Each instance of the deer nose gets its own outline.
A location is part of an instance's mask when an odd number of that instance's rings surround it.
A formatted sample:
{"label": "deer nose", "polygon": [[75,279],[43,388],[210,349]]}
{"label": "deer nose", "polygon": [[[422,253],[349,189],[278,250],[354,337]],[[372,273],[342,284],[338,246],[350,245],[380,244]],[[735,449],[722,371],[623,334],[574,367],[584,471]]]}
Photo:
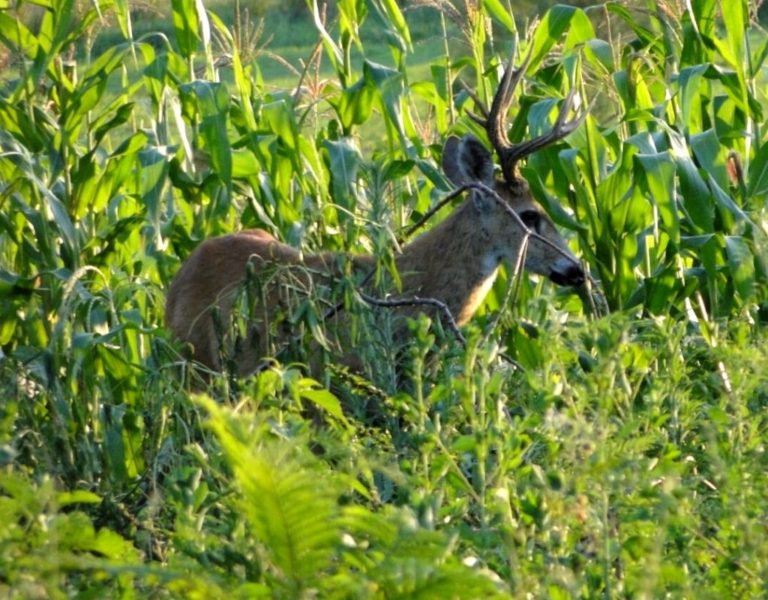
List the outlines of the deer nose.
{"label": "deer nose", "polygon": [[556,264],[549,275],[550,280],[559,285],[578,287],[582,285],[585,281],[585,273],[579,264],[568,260],[568,263],[561,266]]}

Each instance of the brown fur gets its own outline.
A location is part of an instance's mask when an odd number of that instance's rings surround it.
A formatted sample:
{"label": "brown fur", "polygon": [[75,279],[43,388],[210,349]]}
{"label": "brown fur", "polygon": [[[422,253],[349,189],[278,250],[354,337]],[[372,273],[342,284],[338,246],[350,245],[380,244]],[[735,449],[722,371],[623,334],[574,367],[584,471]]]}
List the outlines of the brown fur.
{"label": "brown fur", "polygon": [[[180,269],[169,290],[166,309],[166,323],[175,337],[192,345],[195,360],[215,370],[219,370],[219,341],[211,311],[216,306],[223,324],[229,322],[238,288],[246,278],[249,263],[264,295],[256,299],[248,341],[234,352],[238,373],[246,374],[254,370],[262,358],[269,355],[291,335],[291,331],[273,331],[277,313],[288,307],[287,294],[298,288],[307,293],[310,287],[326,283],[339,273],[345,259],[350,260],[355,271],[366,273],[376,262],[371,256],[341,256],[331,253],[305,256],[261,230],[251,230],[206,240],[190,256]],[[468,198],[445,220],[404,247],[396,262],[402,282],[401,298],[417,296],[437,299],[446,304],[460,326],[468,322],[477,310],[494,280],[501,262],[515,264],[523,238],[523,231],[516,219],[488,194],[473,189]],[[519,216],[529,217],[535,212],[531,228],[550,243],[529,237],[525,266],[530,271],[550,277],[559,283],[581,285],[585,276],[578,262],[541,208],[532,198],[524,182],[516,181],[512,186],[494,179],[490,154],[475,138],[467,136],[461,140],[450,138],[444,150],[443,167],[446,174],[457,185],[476,182],[495,188]],[[398,309],[399,313],[411,315],[423,309],[411,306]],[[354,359],[348,356],[345,362],[354,364]],[[283,269],[283,273],[276,275],[276,269]]]}

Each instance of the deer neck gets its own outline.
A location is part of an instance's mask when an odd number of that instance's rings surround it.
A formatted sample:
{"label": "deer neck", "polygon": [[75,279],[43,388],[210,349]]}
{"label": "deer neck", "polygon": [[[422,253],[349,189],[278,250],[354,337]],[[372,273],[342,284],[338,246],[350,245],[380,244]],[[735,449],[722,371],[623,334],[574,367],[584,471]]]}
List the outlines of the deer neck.
{"label": "deer neck", "polygon": [[403,249],[403,253],[397,259],[398,268],[403,282],[403,297],[415,296],[436,298],[446,304],[459,325],[466,323],[478,309],[495,280],[501,258],[492,236],[482,223],[480,215],[471,202],[467,201],[449,217],[433,229],[421,235]]}

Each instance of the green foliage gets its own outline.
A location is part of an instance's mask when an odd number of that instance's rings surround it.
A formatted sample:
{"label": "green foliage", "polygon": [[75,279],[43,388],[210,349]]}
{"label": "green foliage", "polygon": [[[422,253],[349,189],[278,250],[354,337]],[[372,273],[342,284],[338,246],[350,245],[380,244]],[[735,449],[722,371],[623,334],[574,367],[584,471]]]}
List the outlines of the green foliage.
{"label": "green foliage", "polygon": [[100,502],[98,496],[86,491],[56,492],[52,481],[48,479],[37,486],[20,474],[6,472],[0,475],[0,517],[3,523],[3,529],[0,535],[0,569],[3,573],[0,589],[4,598],[61,597],[77,592],[85,581],[90,594],[129,597],[133,589],[133,578],[129,570],[139,566],[139,555],[131,543],[108,529],[96,529],[88,516],[80,510],[64,511],[69,507],[84,507]]}
{"label": "green foliage", "polygon": [[[462,565],[450,552],[453,543],[446,535],[420,528],[410,509],[390,507],[376,512],[342,497],[353,491],[370,501],[370,492],[340,465],[336,470],[312,454],[306,430],[288,440],[276,440],[268,420],[239,417],[206,399],[203,403],[211,413],[209,423],[220,442],[227,475],[221,476],[224,487],[231,477],[236,486],[233,494],[215,500],[220,519],[245,528],[215,542],[221,554],[232,558],[221,573],[224,587],[248,594],[269,594],[281,597],[299,597],[318,594],[323,597],[395,597],[408,594],[434,598],[449,590],[463,597],[495,597],[499,588],[487,575]],[[195,502],[179,512],[180,565],[190,566],[183,556],[194,556],[198,561],[214,553],[193,529],[216,493],[201,486],[194,491]],[[347,461],[360,460],[350,452]]]}
{"label": "green foliage", "polygon": [[[265,78],[268,51],[248,49],[236,27],[198,2],[174,1],[162,30],[148,35],[124,2],[53,1],[0,9],[0,43],[16,60],[0,87],[0,511],[0,590],[11,597],[53,596],[288,597],[589,597],[604,596],[759,597],[768,577],[765,528],[768,281],[766,263],[768,151],[763,91],[768,42],[749,2],[700,1],[683,10],[670,3],[611,3],[586,9],[557,4],[528,31],[524,11],[493,0],[437,9],[384,0],[340,0],[329,15],[311,1],[296,24],[311,22],[317,48],[287,70],[290,84],[278,87]],[[560,99],[575,88],[580,111],[592,106],[583,126],[566,139],[531,156],[522,169],[533,193],[568,234],[594,278],[594,293],[578,296],[527,276],[515,282],[503,272],[462,344],[426,317],[414,321],[407,345],[393,348],[389,314],[363,305],[351,279],[336,286],[352,314],[349,335],[367,369],[347,374],[326,354],[323,385],[307,378],[301,365],[311,351],[301,343],[321,336],[326,296],[306,297],[286,319],[306,335],[257,376],[240,381],[214,373],[204,384],[213,401],[197,397],[185,386],[200,376],[163,329],[164,290],[183,259],[204,237],[259,226],[303,251],[337,250],[373,253],[379,260],[375,281],[393,277],[394,241],[449,191],[439,168],[440,143],[449,133],[480,132],[470,115],[492,96],[512,46],[531,57],[508,136],[515,142],[549,130]],[[419,54],[426,34],[440,55]],[[95,44],[104,29],[115,43]]]}

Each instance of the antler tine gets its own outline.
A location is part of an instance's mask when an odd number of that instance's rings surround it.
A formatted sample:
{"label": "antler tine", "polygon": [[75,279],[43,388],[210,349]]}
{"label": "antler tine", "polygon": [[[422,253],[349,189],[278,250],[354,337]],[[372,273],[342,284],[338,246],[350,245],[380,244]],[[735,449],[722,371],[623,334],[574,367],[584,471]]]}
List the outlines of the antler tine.
{"label": "antler tine", "polygon": [[[506,158],[513,146],[509,141],[506,130],[506,116],[512,100],[513,93],[523,76],[531,59],[533,47],[532,46],[522,64],[516,70],[514,66],[515,51],[513,51],[506,67],[486,120],[485,127],[492,145],[499,155],[502,163],[502,169],[505,175],[513,175],[514,164],[509,162]],[[510,171],[507,166],[512,167]]]}
{"label": "antler tine", "polygon": [[487,112],[475,95],[471,94],[476,104],[484,114],[485,119],[470,113],[473,120],[484,127],[491,143],[499,156],[503,174],[506,180],[511,183],[516,179],[516,163],[522,158],[567,136],[583,122],[595,102],[593,101],[586,110],[569,121],[568,116],[573,107],[576,92],[573,88],[564,100],[554,125],[549,132],[533,139],[515,144],[510,143],[507,133],[506,117],[515,90],[526,71],[533,54],[532,45],[521,65],[516,70],[514,66],[515,50],[511,55],[490,108]]}
{"label": "antler tine", "polygon": [[572,108],[575,96],[576,90],[572,89],[564,100],[555,123],[551,130],[547,133],[527,141],[512,145],[511,144],[502,160],[503,164],[509,164],[512,168],[522,158],[565,137],[575,130],[583,122],[593,105],[594,101],[580,114],[572,120],[567,120],[568,115]]}
{"label": "antler tine", "polygon": [[484,103],[480,99],[476,93],[463,82],[460,83],[463,89],[473,101],[477,110],[482,114],[480,116],[472,112],[468,111],[468,116],[474,121],[485,128],[488,117],[488,111]]}

